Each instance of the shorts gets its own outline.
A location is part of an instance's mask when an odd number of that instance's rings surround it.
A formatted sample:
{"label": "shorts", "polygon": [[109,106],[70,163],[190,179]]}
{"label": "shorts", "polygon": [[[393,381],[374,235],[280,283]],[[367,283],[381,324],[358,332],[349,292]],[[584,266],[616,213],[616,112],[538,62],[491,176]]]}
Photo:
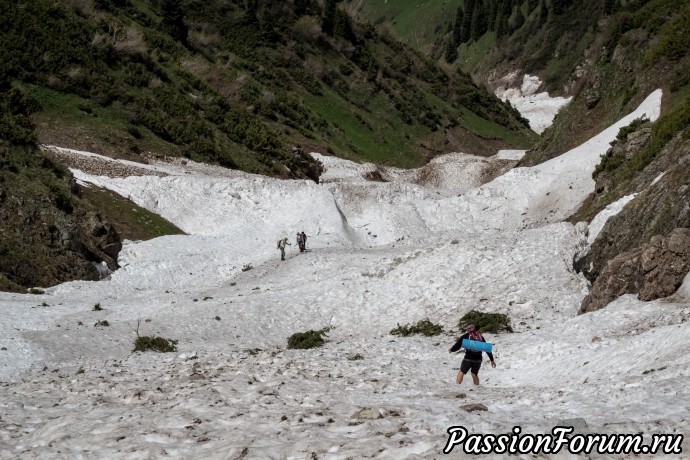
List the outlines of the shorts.
{"label": "shorts", "polygon": [[478,374],[480,368],[482,363],[482,361],[477,361],[465,359],[464,358],[461,364],[460,370],[463,374],[467,374],[468,370],[472,369],[471,370],[472,374]]}

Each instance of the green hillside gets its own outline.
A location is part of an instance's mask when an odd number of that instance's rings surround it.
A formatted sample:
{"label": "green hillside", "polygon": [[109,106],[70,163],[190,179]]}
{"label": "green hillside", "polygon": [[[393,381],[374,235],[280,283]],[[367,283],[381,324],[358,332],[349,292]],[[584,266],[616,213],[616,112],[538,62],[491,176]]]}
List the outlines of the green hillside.
{"label": "green hillside", "polygon": [[[129,0],[67,1],[27,0],[1,5],[0,63],[15,84],[40,105],[34,117],[39,141],[135,158],[142,150],[183,156],[248,171],[286,177],[318,177],[318,166],[302,151],[316,149],[355,159],[384,162],[403,167],[418,166],[437,153],[476,145],[487,131],[492,133],[486,148],[478,153],[488,153],[498,145],[529,147],[536,139],[516,113],[475,85],[464,72],[445,73],[419,53],[370,27],[357,25],[335,2],[302,2],[242,1],[200,2],[177,0]],[[480,129],[464,120],[468,112],[483,118]],[[447,139],[460,139],[460,145],[446,145]]]}

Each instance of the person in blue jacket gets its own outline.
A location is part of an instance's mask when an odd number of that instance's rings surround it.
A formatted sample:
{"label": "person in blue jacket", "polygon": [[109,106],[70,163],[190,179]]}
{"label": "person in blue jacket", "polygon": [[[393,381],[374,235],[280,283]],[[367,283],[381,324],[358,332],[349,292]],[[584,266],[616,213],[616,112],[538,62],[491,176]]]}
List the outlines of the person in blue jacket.
{"label": "person in blue jacket", "polygon": [[[470,370],[473,382],[475,385],[479,385],[478,373],[482,363],[482,351],[465,350],[465,355],[456,378],[456,383],[461,384],[466,373]],[[458,351],[462,348],[462,343],[464,339],[486,342],[484,338],[477,329],[476,325],[472,324],[467,326],[466,333],[462,335],[459,339],[448,351],[451,353]],[[488,352],[487,351],[492,367],[495,368],[496,364],[492,353]]]}

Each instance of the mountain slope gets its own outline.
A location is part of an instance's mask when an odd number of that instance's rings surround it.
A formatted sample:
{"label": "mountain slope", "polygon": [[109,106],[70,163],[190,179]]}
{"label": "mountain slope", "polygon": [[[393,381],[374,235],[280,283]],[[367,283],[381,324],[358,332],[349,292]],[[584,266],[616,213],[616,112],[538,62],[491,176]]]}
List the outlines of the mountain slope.
{"label": "mountain slope", "polygon": [[[135,225],[132,235],[156,235],[179,231],[163,223],[148,233],[144,227],[153,226],[151,219],[140,219],[112,196],[87,193],[85,202],[69,173],[38,151],[36,143],[76,148],[141,162],[160,155],[178,156],[245,171],[286,178],[309,178],[317,182],[322,166],[305,152],[317,150],[350,158],[406,167],[421,165],[440,153],[460,149],[490,156],[503,146],[528,147],[537,139],[516,111],[476,86],[464,72],[446,72],[395,39],[354,23],[334,2],[328,9],[311,0],[297,3],[226,1],[222,2],[135,0],[62,1],[30,0],[0,3],[0,65],[3,69],[2,83],[3,177],[2,226],[7,236],[1,251],[2,288],[12,289],[51,284],[77,278],[98,278],[92,262],[116,267],[117,249],[106,254],[97,247],[114,243],[126,226]],[[107,242],[91,241],[106,228]],[[94,216],[100,206],[110,223]],[[51,233],[69,233],[57,243]],[[35,217],[28,219],[17,218],[18,212]],[[52,216],[52,206],[64,207]]]}
{"label": "mountain slope", "polygon": [[[575,146],[609,126],[659,87],[665,94],[661,119],[652,126],[637,126],[626,129],[595,171],[596,191],[571,220],[591,220],[608,205],[634,193],[640,193],[600,234],[587,256],[577,263],[593,283],[608,263],[618,256],[632,258],[655,236],[666,237],[677,227],[689,227],[684,210],[690,203],[682,188],[690,179],[683,165],[687,154],[690,118],[690,1],[644,0],[626,2],[583,0],[502,1],[476,2],[468,0],[443,5],[418,4],[415,8],[429,12],[420,15],[415,27],[439,32],[416,45],[434,59],[452,62],[490,88],[520,84],[522,74],[538,75],[543,82],[543,90],[574,98],[561,111],[533,149],[521,161],[519,166],[533,166],[548,160]],[[414,46],[404,19],[413,6],[403,10],[388,3],[349,2],[349,6],[356,14],[398,34]],[[619,260],[616,271],[606,273],[609,280],[617,277],[628,280],[625,290],[615,292],[639,292],[640,287],[634,276],[620,272]],[[440,8],[455,8],[456,15],[439,16]],[[665,171],[657,187],[649,187]]]}
{"label": "mountain slope", "polygon": [[[498,145],[529,146],[534,139],[515,112],[478,88],[462,73],[445,74],[428,61],[398,42],[352,22],[339,8],[329,13],[316,3],[231,2],[131,1],[61,4],[32,0],[19,5],[3,4],[2,65],[42,104],[36,118],[39,141],[134,158],[141,151],[181,155],[248,171],[286,177],[318,177],[318,167],[301,150],[316,149],[341,155],[404,166],[419,165],[432,156],[450,149],[471,149],[488,154]],[[14,48],[17,36],[29,41],[29,47]]]}

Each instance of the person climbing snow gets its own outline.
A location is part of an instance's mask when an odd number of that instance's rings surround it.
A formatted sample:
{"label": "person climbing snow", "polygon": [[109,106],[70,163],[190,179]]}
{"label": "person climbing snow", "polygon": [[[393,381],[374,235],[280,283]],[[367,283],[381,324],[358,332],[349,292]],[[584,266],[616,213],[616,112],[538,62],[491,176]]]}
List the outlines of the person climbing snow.
{"label": "person climbing snow", "polygon": [[[461,384],[466,373],[470,370],[474,385],[479,385],[478,373],[482,363],[482,352],[473,350],[465,349],[465,355],[456,378],[456,383]],[[476,325],[472,324],[467,326],[466,333],[462,335],[454,345],[449,350],[449,354],[458,351],[462,348],[463,340],[470,340],[486,342],[483,336],[477,329]],[[492,353],[487,351],[492,367],[495,368],[496,364]]]}
{"label": "person climbing snow", "polygon": [[306,244],[307,238],[306,234],[302,231],[301,234],[302,237],[303,251],[306,251]]}
{"label": "person climbing snow", "polygon": [[300,252],[304,252],[304,241],[301,233],[299,232],[297,232],[296,241],[299,248]]}
{"label": "person climbing snow", "polygon": [[280,240],[279,239],[277,246],[278,248],[281,252],[281,260],[284,261],[285,259],[285,251],[286,245],[292,245],[289,242],[287,237],[284,238]]}

